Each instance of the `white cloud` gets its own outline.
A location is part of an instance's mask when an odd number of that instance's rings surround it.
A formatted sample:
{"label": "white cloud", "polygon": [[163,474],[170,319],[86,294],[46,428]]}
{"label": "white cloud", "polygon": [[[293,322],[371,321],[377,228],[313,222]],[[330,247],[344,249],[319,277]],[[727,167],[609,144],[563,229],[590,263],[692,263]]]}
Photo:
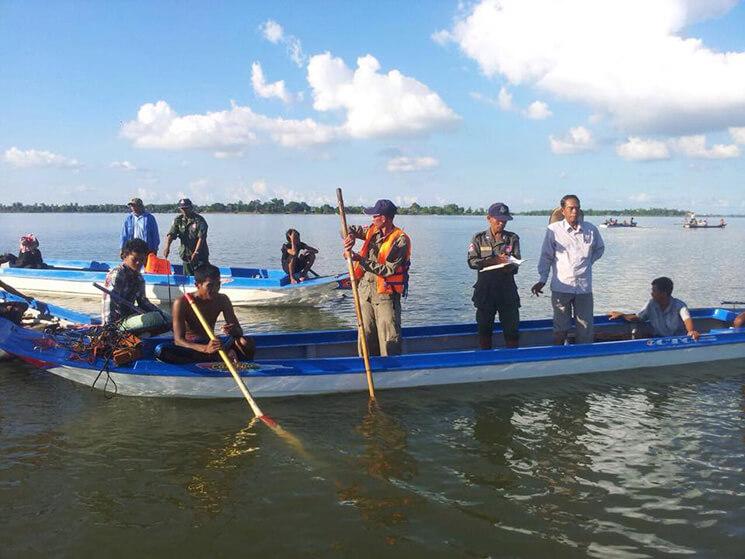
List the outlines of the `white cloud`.
{"label": "white cloud", "polygon": [[379,73],[380,64],[371,54],[357,59],[357,70],[351,71],[342,59],[333,57],[328,53],[310,57],[307,79],[313,90],[314,108],[319,111],[346,110],[346,120],[342,127],[349,136],[355,138],[367,138],[422,133],[451,127],[459,121],[460,117],[450,109],[438,95],[421,82],[403,75],[396,69],[384,74]]}
{"label": "white cloud", "polygon": [[279,43],[283,38],[283,30],[282,26],[278,23],[272,20],[268,20],[261,24],[259,28],[263,35],[265,39],[269,41],[274,44]]}
{"label": "white cloud", "polygon": [[636,161],[647,161],[669,159],[670,153],[667,144],[662,141],[645,139],[638,137],[629,137],[626,143],[621,144],[616,147],[616,153],[621,157],[627,160]]}
{"label": "white cloud", "polygon": [[453,38],[450,32],[446,30],[439,30],[432,33],[430,37],[432,41],[441,46],[445,45],[453,40]]}
{"label": "white cloud", "polygon": [[273,20],[268,20],[259,26],[259,29],[266,40],[274,44],[284,44],[287,50],[288,55],[291,59],[298,67],[302,67],[305,63],[306,57],[302,49],[301,41],[296,37],[292,35],[286,35],[281,25]]}
{"label": "white cloud", "polygon": [[509,111],[513,109],[513,99],[512,95],[503,85],[500,89],[498,96],[498,107],[504,111]]}
{"label": "white cloud", "polygon": [[439,161],[435,158],[429,156],[415,157],[400,156],[390,159],[387,164],[387,170],[390,172],[410,172],[431,169],[436,167],[439,165]]}
{"label": "white cloud", "polygon": [[734,144],[725,145],[723,144],[717,144],[708,149],[706,146],[706,137],[703,135],[681,137],[671,141],[671,145],[678,151],[688,157],[694,158],[711,159],[725,159],[738,157],[740,153],[738,146]]}
{"label": "white cloud", "polygon": [[734,143],[739,144],[745,144],[745,127],[730,127],[729,130],[730,135]]}
{"label": "white cloud", "polygon": [[136,171],[138,170],[136,166],[130,162],[125,160],[126,161],[115,161],[110,163],[109,167],[115,169],[119,169],[123,171],[130,172]]}
{"label": "white cloud", "polygon": [[281,100],[285,103],[290,103],[292,100],[292,95],[286,90],[284,81],[282,80],[271,83],[266,83],[265,77],[261,66],[259,62],[252,63],[252,73],[251,77],[253,89],[258,96],[264,98],[270,98],[275,97]]}
{"label": "white cloud", "polygon": [[337,135],[337,131],[332,127],[320,124],[311,119],[297,120],[267,117],[253,112],[250,107],[233,104],[230,110],[179,116],[164,100],[153,103],[146,103],[139,108],[136,120],[126,122],[121,129],[122,136],[133,141],[134,145],[140,148],[177,150],[182,149],[204,149],[215,150],[219,153],[239,151],[241,147],[254,144],[264,138],[286,147],[300,147],[331,142]]}
{"label": "white cloud", "polygon": [[629,196],[629,200],[633,202],[640,203],[647,203],[653,200],[653,197],[649,194],[645,192],[640,192],[642,193],[633,194]]}
{"label": "white cloud", "polygon": [[14,146],[5,151],[4,156],[4,160],[9,164],[15,167],[22,168],[59,168],[78,169],[82,166],[76,159],[70,158],[48,151],[31,149],[27,150],[21,150]]}
{"label": "white cloud", "polygon": [[683,31],[687,25],[706,18],[720,16],[736,4],[735,0],[696,1],[692,0],[628,0],[621,2],[590,0],[482,0],[457,19],[451,33],[464,53],[477,62],[485,75],[507,79],[512,85],[526,85],[567,100],[585,105],[594,112],[610,115],[617,126],[635,135],[641,132],[680,135],[745,125],[745,52],[718,52],[707,47],[700,39],[684,37]]}
{"label": "white cloud", "polygon": [[242,150],[222,150],[220,151],[214,151],[213,156],[217,159],[234,159],[241,158],[245,156],[245,152]]}
{"label": "white cloud", "polygon": [[528,108],[524,111],[524,115],[529,118],[535,120],[540,120],[545,119],[549,117],[553,114],[546,103],[541,101],[535,101],[528,106]]}
{"label": "white cloud", "polygon": [[591,150],[595,148],[595,143],[591,131],[581,126],[570,129],[568,133],[562,138],[555,138],[553,135],[549,137],[551,151],[555,154],[563,155],[580,153]]}

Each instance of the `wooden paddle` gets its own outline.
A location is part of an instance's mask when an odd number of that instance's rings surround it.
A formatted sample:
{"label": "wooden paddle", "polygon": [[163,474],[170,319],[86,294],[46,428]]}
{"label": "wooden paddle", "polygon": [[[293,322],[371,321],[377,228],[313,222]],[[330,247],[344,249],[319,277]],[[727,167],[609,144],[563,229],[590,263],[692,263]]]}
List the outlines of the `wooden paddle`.
{"label": "wooden paddle", "polygon": [[[268,426],[274,428],[278,427],[277,423],[271,418],[263,413],[250,393],[246,385],[241,378],[232,361],[224,350],[220,349],[218,352],[220,356],[225,364],[256,417]],[[213,331],[207,323],[191,294],[185,292],[184,297],[191,307],[193,311],[203,328],[205,333],[211,341],[216,339]]]}
{"label": "wooden paddle", "polygon": [[[370,398],[374,401],[376,399],[373,379],[369,359],[369,354],[362,321],[361,306],[357,283],[354,277],[354,267],[350,256],[347,261],[356,314],[358,331],[358,337],[362,351],[362,356],[365,368],[366,376]],[[341,222],[342,232],[345,239],[349,235],[342,192],[342,188],[337,188],[336,192],[337,194],[339,213]]]}

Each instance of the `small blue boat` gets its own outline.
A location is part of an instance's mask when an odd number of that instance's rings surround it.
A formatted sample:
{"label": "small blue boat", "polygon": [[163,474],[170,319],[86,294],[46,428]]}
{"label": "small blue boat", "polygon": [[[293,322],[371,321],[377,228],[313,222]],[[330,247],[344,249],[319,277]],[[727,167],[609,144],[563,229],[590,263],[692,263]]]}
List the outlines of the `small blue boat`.
{"label": "small blue boat", "polygon": [[[376,389],[386,389],[534,378],[702,363],[745,358],[745,329],[727,328],[736,315],[731,311],[719,308],[692,309],[692,316],[701,335],[697,342],[687,336],[641,339],[629,339],[629,324],[600,317],[595,318],[596,335],[599,340],[592,344],[552,346],[552,321],[532,320],[521,323],[521,347],[517,349],[476,350],[478,341],[476,324],[426,326],[403,329],[403,355],[370,358]],[[241,398],[241,393],[222,363],[176,365],[160,362],[154,358],[156,345],[168,341],[164,336],[142,339],[141,358],[119,366],[110,366],[101,358],[71,350],[65,338],[52,333],[33,331],[0,318],[0,348],[56,375],[84,385],[117,390],[120,394],[149,397]],[[239,363],[240,374],[256,398],[362,391],[367,390],[363,362],[357,355],[356,330],[254,335],[257,346],[256,361]],[[498,326],[494,333],[495,343],[502,343]],[[106,385],[101,379],[112,381]]]}
{"label": "small blue boat", "polygon": [[[293,284],[283,270],[258,268],[220,267],[222,292],[229,296],[234,306],[314,305],[340,295],[348,280],[348,274],[315,277]],[[93,286],[93,282],[103,283],[108,271],[121,262],[103,262],[87,260],[47,260],[48,268],[39,269],[0,267],[0,279],[19,290],[54,295],[75,295],[100,297],[100,292]],[[194,290],[193,277],[184,276],[182,265],[172,265],[173,274],[144,274],[148,299],[154,302],[168,303],[188,290]]]}

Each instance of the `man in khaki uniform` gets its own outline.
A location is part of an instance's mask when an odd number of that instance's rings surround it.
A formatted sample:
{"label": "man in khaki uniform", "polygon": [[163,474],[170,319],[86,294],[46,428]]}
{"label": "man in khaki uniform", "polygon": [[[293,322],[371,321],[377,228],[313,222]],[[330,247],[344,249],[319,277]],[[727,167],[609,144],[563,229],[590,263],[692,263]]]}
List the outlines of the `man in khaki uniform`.
{"label": "man in khaki uniform", "polygon": [[[344,258],[351,258],[354,264],[355,279],[358,281],[363,327],[370,355],[397,355],[401,353],[401,297],[406,295],[411,252],[411,243],[409,237],[392,222],[398,208],[389,200],[381,199],[373,207],[365,209],[364,213],[372,216],[372,224],[368,226],[351,226],[348,230],[349,234],[344,241]],[[352,251],[356,240],[361,238],[364,242],[359,252]]]}

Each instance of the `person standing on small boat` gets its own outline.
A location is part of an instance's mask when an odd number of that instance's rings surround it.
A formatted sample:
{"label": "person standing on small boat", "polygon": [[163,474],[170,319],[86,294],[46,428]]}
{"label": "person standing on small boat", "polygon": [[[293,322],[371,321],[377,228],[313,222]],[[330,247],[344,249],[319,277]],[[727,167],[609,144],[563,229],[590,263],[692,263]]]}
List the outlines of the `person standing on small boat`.
{"label": "person standing on small boat", "polygon": [[519,316],[520,300],[514,278],[519,266],[510,262],[510,257],[521,259],[519,235],[505,230],[506,222],[513,219],[506,204],[494,203],[489,207],[487,215],[488,228],[474,236],[468,249],[467,265],[478,272],[472,300],[475,306],[480,349],[491,349],[495,317],[498,312],[506,347],[517,348],[519,341]]}
{"label": "person standing on small boat", "polygon": [[[220,292],[220,270],[212,264],[205,264],[195,270],[194,279],[197,290],[192,296],[197,306],[210,328],[214,329],[218,317],[222,314],[225,323],[222,327],[223,333],[230,336],[224,348],[234,360],[238,355],[241,360],[253,360],[255,343],[253,339],[244,335],[229,298]],[[209,340],[200,322],[187,300],[183,296],[174,301],[172,322],[174,338],[173,343],[164,343],[157,346],[155,352],[157,357],[164,362],[179,364],[221,361],[218,351],[223,347],[221,340]]]}
{"label": "person standing on small boat", "polygon": [[[401,298],[407,294],[411,251],[410,237],[392,223],[398,208],[390,200],[380,199],[373,207],[364,209],[364,213],[372,216],[372,224],[368,226],[350,226],[344,242],[344,257],[353,259],[355,280],[359,282],[359,290],[363,328],[370,355],[397,355],[401,353]],[[363,238],[364,242],[359,252],[352,251],[356,240]]]}
{"label": "person standing on small boat", "polygon": [[157,222],[154,216],[145,210],[143,202],[140,198],[132,198],[127,204],[131,212],[125,219],[122,227],[121,238],[121,248],[123,249],[127,241],[137,238],[145,241],[148,247],[149,251],[157,254],[160,240]]}
{"label": "person standing on small boat", "polygon": [[281,249],[282,255],[281,262],[283,270],[288,274],[290,280],[293,284],[306,279],[314,263],[318,249],[315,248],[300,241],[300,235],[298,231],[294,229],[289,229],[286,233],[287,242],[283,244]]}
{"label": "person standing on small boat", "polygon": [[204,218],[194,211],[193,205],[190,199],[184,198],[177,203],[181,214],[175,218],[166,238],[166,245],[162,256],[167,259],[170,253],[170,247],[173,240],[178,238],[180,242],[179,254],[183,262],[183,274],[187,276],[194,275],[194,270],[200,266],[209,263],[209,251],[207,243],[207,235],[208,225]]}
{"label": "person standing on small boat", "polygon": [[560,202],[563,219],[550,224],[546,231],[538,264],[539,281],[531,289],[532,293],[537,296],[541,294],[551,272],[552,276],[551,287],[552,295],[554,342],[558,345],[564,344],[567,338],[572,316],[575,320],[577,343],[592,343],[594,339],[593,319],[592,266],[603,254],[605,246],[599,231],[595,226],[581,218],[580,201],[575,194],[564,195]]}
{"label": "person standing on small boat", "polygon": [[622,318],[628,322],[648,322],[650,332],[646,331],[642,332],[643,337],[661,337],[686,335],[697,341],[700,335],[694,328],[694,324],[687,306],[684,302],[672,296],[674,284],[669,277],[660,277],[652,280],[651,298],[642,310],[637,313],[625,314],[619,311],[609,311],[608,316],[611,321]]}
{"label": "person standing on small boat", "polygon": [[121,253],[122,263],[111,270],[106,277],[105,286],[112,294],[104,293],[103,298],[102,320],[104,324],[120,321],[138,313],[130,306],[135,305],[145,313],[160,313],[160,309],[146,297],[145,288],[145,282],[140,271],[145,262],[149,249],[147,243],[141,239],[131,239],[125,243]]}

